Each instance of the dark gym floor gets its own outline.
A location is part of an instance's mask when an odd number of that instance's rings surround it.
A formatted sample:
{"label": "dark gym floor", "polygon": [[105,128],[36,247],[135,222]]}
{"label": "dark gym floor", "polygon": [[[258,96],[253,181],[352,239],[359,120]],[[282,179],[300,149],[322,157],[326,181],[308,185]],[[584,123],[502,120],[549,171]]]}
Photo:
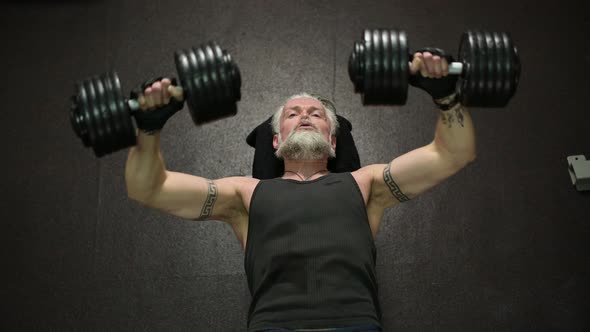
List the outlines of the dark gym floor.
{"label": "dark gym floor", "polygon": [[248,133],[266,118],[291,94],[306,91],[333,98],[339,113],[351,121],[362,165],[385,162],[432,141],[437,114],[428,95],[412,88],[406,106],[363,107],[348,78],[347,63],[352,46],[365,28],[397,28],[407,31],[411,49],[426,46],[441,47],[456,56],[460,34],[469,29],[511,32],[523,63],[519,89],[506,109],[470,108],[477,135],[477,161],[424,195],[387,211],[376,240],[378,279],[385,331],[590,331],[587,284],[590,270],[588,244],[590,195],[575,190],[568,174],[566,156],[584,154],[590,159],[588,100],[590,56],[588,2],[480,1],[185,1],[13,1],[0,4],[3,80],[0,91],[2,134],[1,237],[1,329],[5,331],[61,331],[66,330],[245,331],[249,300],[241,248],[228,224],[216,221],[189,222],[145,208],[127,198],[124,177],[126,150],[97,159],[73,133],[68,116],[69,100],[75,81],[116,68],[126,92],[148,78],[163,74],[175,76],[173,51],[214,40],[228,50],[240,67],[243,83],[238,115],[196,128],[185,110],[176,114],[164,127],[161,146],[168,169],[213,178],[250,174],[254,152],[244,141]]}

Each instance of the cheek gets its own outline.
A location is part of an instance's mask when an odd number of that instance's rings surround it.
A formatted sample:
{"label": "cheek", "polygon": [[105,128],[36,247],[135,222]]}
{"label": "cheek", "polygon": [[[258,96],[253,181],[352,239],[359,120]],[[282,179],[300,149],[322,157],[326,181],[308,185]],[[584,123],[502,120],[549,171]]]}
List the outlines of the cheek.
{"label": "cheek", "polygon": [[287,135],[296,127],[297,123],[298,122],[296,122],[285,120],[282,131],[283,135]]}
{"label": "cheek", "polygon": [[328,136],[330,133],[330,128],[328,124],[327,123],[323,123],[325,124],[322,124],[323,132],[327,134]]}
{"label": "cheek", "polygon": [[290,131],[288,127],[283,127],[282,131],[279,134],[279,142],[283,142],[289,135],[291,131]]}

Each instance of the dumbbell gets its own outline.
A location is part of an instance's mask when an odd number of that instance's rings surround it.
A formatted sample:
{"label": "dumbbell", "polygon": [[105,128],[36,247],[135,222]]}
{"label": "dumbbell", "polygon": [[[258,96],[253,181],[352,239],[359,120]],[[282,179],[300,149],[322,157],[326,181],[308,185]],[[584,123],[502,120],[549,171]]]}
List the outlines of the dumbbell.
{"label": "dumbbell", "polygon": [[[82,80],[75,84],[75,95],[71,96],[70,119],[73,130],[83,142],[84,146],[93,148],[96,157],[101,157],[136,144],[136,126],[132,120],[140,108],[137,100],[123,98],[120,81],[116,72],[112,71],[107,73]],[[230,55],[220,47],[212,41],[197,48],[193,47],[188,50],[180,50],[173,53],[183,95],[182,103],[186,102],[193,122],[198,125],[237,114],[237,103],[241,98],[241,78],[238,66],[233,61]]]}
{"label": "dumbbell", "polygon": [[[465,106],[482,107],[505,107],[513,95],[518,85],[521,67],[517,49],[508,33],[497,33],[473,31],[467,31],[462,34],[459,45],[458,62],[449,63],[449,75],[461,75],[457,81],[457,90],[460,102]],[[405,31],[381,29],[363,31],[363,40],[355,42],[353,50],[349,58],[348,71],[356,92],[361,94],[363,105],[404,105],[407,100],[410,62],[413,56],[410,52]]]}

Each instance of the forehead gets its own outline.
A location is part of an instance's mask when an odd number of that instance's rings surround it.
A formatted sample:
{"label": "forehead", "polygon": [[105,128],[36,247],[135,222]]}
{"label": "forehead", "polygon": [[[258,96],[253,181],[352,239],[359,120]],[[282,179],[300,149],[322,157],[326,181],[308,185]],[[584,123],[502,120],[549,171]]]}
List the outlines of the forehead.
{"label": "forehead", "polygon": [[286,103],[283,110],[285,110],[299,106],[299,107],[304,108],[315,107],[319,109],[324,109],[322,103],[315,99],[306,97],[299,97],[301,98],[296,98],[291,100]]}

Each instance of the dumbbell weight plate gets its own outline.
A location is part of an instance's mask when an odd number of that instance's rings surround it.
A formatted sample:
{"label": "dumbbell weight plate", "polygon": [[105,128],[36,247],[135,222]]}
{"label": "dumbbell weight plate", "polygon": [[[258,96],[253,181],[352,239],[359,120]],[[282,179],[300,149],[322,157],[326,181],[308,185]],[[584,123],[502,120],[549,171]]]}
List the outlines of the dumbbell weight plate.
{"label": "dumbbell weight plate", "polygon": [[501,36],[504,41],[505,48],[504,46],[505,57],[508,59],[505,63],[505,67],[506,77],[504,85],[505,87],[502,95],[505,100],[504,105],[511,99],[515,92],[519,81],[521,68],[520,61],[517,49],[514,45],[512,40],[510,36],[506,33]]}
{"label": "dumbbell weight plate", "polygon": [[193,122],[198,125],[216,120],[221,118],[235,115],[237,111],[236,102],[240,100],[241,77],[237,65],[232,61],[231,56],[214,42],[195,48],[177,51],[174,56],[179,79]]}
{"label": "dumbbell weight plate", "polygon": [[463,62],[464,66],[460,88],[461,103],[467,106],[482,107],[504,107],[514,94],[517,86],[520,72],[520,66],[517,51],[507,33],[495,33],[468,31],[462,35],[459,48],[459,61]]}
{"label": "dumbbell weight plate", "polygon": [[478,38],[479,48],[486,51],[483,52],[483,58],[481,64],[482,75],[485,77],[480,84],[480,95],[483,102],[486,106],[491,106],[501,100],[501,96],[495,88],[496,84],[501,83],[500,73],[502,65],[498,66],[496,62],[497,59],[504,63],[506,59],[502,56],[502,48],[494,43],[492,33],[484,32],[479,34]]}
{"label": "dumbbell weight plate", "polygon": [[488,92],[487,90],[490,79],[491,74],[490,69],[488,66],[490,55],[494,50],[489,48],[488,47],[485,42],[485,33],[476,33],[474,38],[477,45],[478,54],[477,52],[478,64],[476,68],[478,72],[479,79],[476,83],[476,87],[475,96],[472,96],[472,100],[474,99],[479,100],[482,105],[488,105],[488,101],[487,96]]}
{"label": "dumbbell weight plate", "polygon": [[493,33],[490,37],[491,38],[491,42],[494,46],[496,50],[494,64],[496,71],[496,78],[494,81],[493,87],[494,95],[502,94],[502,91],[507,80],[507,73],[505,67],[506,62],[507,58],[504,51],[505,49],[502,41],[501,34],[497,33]]}
{"label": "dumbbell weight plate", "polygon": [[95,76],[76,83],[76,94],[72,98],[73,103],[70,112],[70,120],[75,133],[81,138],[85,146],[92,147],[96,156],[99,157],[132,146],[136,144],[135,130],[131,118],[130,112],[122,97],[120,83],[117,74],[113,72],[99,76]]}
{"label": "dumbbell weight plate", "polygon": [[491,99],[487,104],[493,107],[502,107],[506,105],[514,93],[516,88],[514,81],[516,78],[516,73],[514,70],[516,60],[512,56],[515,50],[507,34],[499,33],[493,33],[490,38],[495,46],[497,57],[496,68],[497,72],[497,76],[495,84],[494,94],[495,98]]}
{"label": "dumbbell weight plate", "polygon": [[362,103],[366,105],[393,104],[401,105],[406,103],[409,71],[408,64],[408,45],[405,32],[394,30],[376,29],[376,30],[363,30],[363,41],[355,42],[353,51],[349,58],[349,76],[355,87],[355,92],[361,93]]}
{"label": "dumbbell weight plate", "polygon": [[354,46],[352,51],[349,57],[348,69],[349,77],[352,82],[354,87],[355,93],[364,93],[364,76],[363,76],[365,72],[364,63],[365,62],[361,60],[365,58],[365,49],[364,45],[360,42],[354,42]]}
{"label": "dumbbell weight plate", "polygon": [[509,63],[509,59],[507,56],[505,51],[506,49],[501,41],[501,33],[486,33],[486,42],[494,51],[490,53],[493,54],[493,58],[489,60],[489,65],[493,73],[493,79],[490,80],[489,87],[488,104],[493,105],[497,104],[500,105],[505,104],[509,101],[505,99],[502,91],[503,87],[507,81],[509,72],[507,72],[505,65]]}
{"label": "dumbbell weight plate", "polygon": [[474,96],[476,87],[474,86],[478,80],[476,66],[477,68],[477,43],[473,40],[475,36],[469,31],[462,34],[460,42],[458,60],[463,63],[463,71],[461,76],[460,91],[461,103],[465,105],[469,106],[471,102],[471,96]]}
{"label": "dumbbell weight plate", "polygon": [[115,136],[112,137],[116,140],[114,144],[117,150],[115,151],[136,145],[136,130],[131,115],[130,117],[131,112],[122,93],[122,90],[118,76],[115,72],[110,72],[104,76],[107,78],[103,80],[107,83],[106,93],[107,97],[108,107],[110,111],[112,124],[115,130]]}

